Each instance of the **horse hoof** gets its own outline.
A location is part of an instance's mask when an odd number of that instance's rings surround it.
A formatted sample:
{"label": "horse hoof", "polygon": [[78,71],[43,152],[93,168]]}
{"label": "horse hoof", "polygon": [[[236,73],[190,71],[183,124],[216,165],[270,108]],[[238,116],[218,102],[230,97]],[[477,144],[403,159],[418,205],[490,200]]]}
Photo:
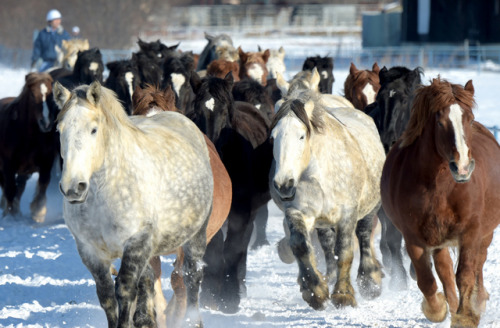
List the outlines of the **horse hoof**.
{"label": "horse hoof", "polygon": [[427,319],[433,322],[441,322],[445,320],[448,310],[447,303],[444,294],[440,292],[436,296],[436,303],[434,308],[430,305],[426,298],[422,301],[422,311]]}
{"label": "horse hoof", "polygon": [[294,256],[290,246],[289,247],[288,239],[284,238],[279,241],[277,246],[278,252],[279,257],[282,262],[286,264],[290,264],[294,262],[295,260],[295,256]]}
{"label": "horse hoof", "polygon": [[44,206],[38,210],[34,209],[34,207],[35,206],[31,205],[31,212],[33,221],[40,223],[43,223],[45,219],[47,213],[47,209],[46,206]]}
{"label": "horse hoof", "polygon": [[355,307],[357,306],[357,303],[353,294],[342,293],[336,292],[331,295],[331,299],[333,304],[336,308],[343,308],[348,306]]}
{"label": "horse hoof", "polygon": [[302,290],[302,297],[313,309],[318,310],[322,310],[325,308],[324,303],[329,297],[328,293],[328,288],[327,284],[321,284],[312,289],[306,289]]}
{"label": "horse hoof", "polygon": [[471,316],[467,316],[462,314],[452,314],[451,319],[451,323],[450,327],[453,328],[473,328],[478,327],[480,319],[480,317],[475,315]]}
{"label": "horse hoof", "polygon": [[267,246],[270,245],[268,241],[265,239],[263,240],[256,240],[253,244],[251,248],[252,250],[256,250],[263,246]]}
{"label": "horse hoof", "polygon": [[357,281],[359,289],[359,291],[363,298],[369,299],[373,299],[378,297],[380,296],[382,291],[381,284],[381,277],[378,273],[379,279],[373,279],[372,277],[368,276],[362,276],[358,277]]}
{"label": "horse hoof", "polygon": [[238,312],[239,310],[239,302],[237,303],[227,302],[223,301],[219,308],[220,311],[226,314],[234,314]]}

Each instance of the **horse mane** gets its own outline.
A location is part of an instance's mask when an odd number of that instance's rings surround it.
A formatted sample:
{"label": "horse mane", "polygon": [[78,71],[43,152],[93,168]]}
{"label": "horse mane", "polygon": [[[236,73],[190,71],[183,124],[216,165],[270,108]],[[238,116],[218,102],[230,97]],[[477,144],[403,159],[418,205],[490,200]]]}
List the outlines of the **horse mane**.
{"label": "horse mane", "polygon": [[[81,102],[85,102],[87,108],[96,109],[102,114],[109,128],[118,131],[124,126],[138,132],[139,130],[132,122],[126,113],[118,99],[116,93],[109,89],[104,87],[99,84],[100,92],[98,106],[96,106],[90,103],[87,97],[87,93],[90,87],[89,85],[81,85],[75,88],[71,93],[71,97],[64,105],[57,117],[57,121],[61,121],[70,108],[76,103]],[[107,134],[111,135],[113,132],[108,131]]]}
{"label": "horse mane", "polygon": [[157,86],[147,84],[145,88],[139,91],[137,88],[133,95],[133,101],[134,113],[135,115],[139,114],[139,115],[143,114],[149,110],[150,108],[157,107],[165,111],[178,111],[175,105],[175,95],[170,85],[163,91]]}
{"label": "horse mane", "polygon": [[[316,132],[321,132],[325,125],[325,122],[322,117],[323,109],[317,97],[314,97],[313,92],[309,90],[300,91],[300,94],[298,98],[286,100],[280,107],[271,124],[270,130],[271,132],[279,121],[291,112],[295,114],[299,120],[303,122],[307,129],[307,135],[309,136],[313,130]],[[311,118],[309,118],[305,110],[305,103],[311,99],[315,105]]]}
{"label": "horse mane", "polygon": [[402,133],[400,147],[402,148],[411,145],[422,133],[431,115],[435,114],[440,110],[457,102],[468,114],[473,115],[472,110],[475,105],[473,94],[467,91],[460,85],[451,83],[438,77],[437,79],[433,79],[431,85],[427,86],[423,86],[416,90],[409,121],[406,130]]}
{"label": "horse mane", "polygon": [[25,83],[21,92],[12,102],[13,103],[19,103],[21,99],[26,99],[32,91],[30,89],[32,85],[36,84],[42,81],[46,81],[50,84],[52,84],[53,80],[50,74],[42,72],[38,73],[37,72],[33,72],[26,75],[25,79]]}

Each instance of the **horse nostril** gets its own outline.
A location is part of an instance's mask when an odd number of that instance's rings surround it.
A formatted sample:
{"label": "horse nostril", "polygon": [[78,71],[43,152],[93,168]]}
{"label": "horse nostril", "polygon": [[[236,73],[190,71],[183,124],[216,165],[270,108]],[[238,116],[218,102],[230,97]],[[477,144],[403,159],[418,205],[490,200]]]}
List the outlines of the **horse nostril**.
{"label": "horse nostril", "polygon": [[294,180],[293,178],[289,180],[288,181],[286,185],[287,188],[292,188],[294,185]]}
{"label": "horse nostril", "polygon": [[78,191],[81,192],[85,191],[87,188],[87,183],[83,182],[80,182],[78,185]]}
{"label": "horse nostril", "polygon": [[455,161],[450,161],[449,166],[451,171],[455,173],[458,172],[458,167]]}

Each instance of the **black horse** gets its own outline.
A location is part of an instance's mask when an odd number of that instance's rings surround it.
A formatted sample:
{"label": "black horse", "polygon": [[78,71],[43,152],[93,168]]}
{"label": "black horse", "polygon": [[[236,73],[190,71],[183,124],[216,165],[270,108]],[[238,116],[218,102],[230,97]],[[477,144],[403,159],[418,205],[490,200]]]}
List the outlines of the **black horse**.
{"label": "black horse", "polygon": [[245,295],[246,289],[245,284],[247,251],[253,228],[253,223],[258,211],[267,206],[270,196],[268,184],[268,176],[272,159],[272,146],[268,140],[269,126],[266,119],[255,107],[248,103],[234,102],[231,92],[233,85],[232,73],[228,73],[224,79],[208,76],[201,80],[193,81],[193,89],[196,95],[192,119],[198,126],[214,143],[232,181],[233,197],[230,213],[228,217],[228,229],[225,241],[221,231],[213,238],[208,247],[204,259],[207,264],[205,269],[201,300],[205,305],[215,307],[226,313],[235,313],[238,309],[241,295]]}
{"label": "black horse", "polygon": [[140,77],[138,68],[134,61],[130,60],[120,60],[107,63],[106,66],[109,70],[109,75],[105,82],[104,86],[114,91],[118,97],[128,115],[131,115],[134,109],[132,99],[135,88],[140,85]]}
{"label": "black horse", "polygon": [[178,54],[178,55],[168,57],[163,64],[163,75],[161,88],[164,89],[170,86],[174,91],[176,99],[176,107],[183,113],[187,115],[192,111],[193,103],[195,96],[190,82],[192,74],[196,74],[194,71],[194,61],[192,55],[188,54]]}
{"label": "black horse", "polygon": [[78,52],[78,57],[72,72],[70,70],[65,76],[56,76],[55,70],[51,75],[55,81],[57,81],[67,88],[72,89],[82,84],[90,84],[95,81],[103,82],[103,78],[104,66],[101,51],[97,48],[93,48],[88,50]]}
{"label": "black horse", "polygon": [[[415,90],[421,83],[421,77],[423,70],[419,67],[412,70],[405,67],[396,66],[389,69],[384,67],[379,71],[379,76],[381,87],[377,95],[375,102],[367,106],[365,110],[374,120],[380,135],[386,153],[388,153],[393,144],[397,141],[405,129],[409,120]],[[402,236],[399,230],[396,229],[381,207],[378,213],[382,228],[380,247],[382,253],[384,266],[390,270],[391,274],[391,282],[390,286],[395,289],[405,289],[407,286],[407,276],[406,271],[403,265],[401,249],[402,243]]]}
{"label": "black horse", "polygon": [[224,33],[216,36],[211,35],[205,32],[205,37],[208,42],[202,51],[199,58],[197,68],[196,66],[196,71],[205,70],[210,62],[217,58],[216,50],[217,46],[229,46],[233,47],[233,42],[230,36]]}
{"label": "black horse", "polygon": [[333,73],[334,64],[333,63],[333,58],[328,56],[323,57],[319,56],[313,57],[307,57],[303,64],[302,71],[312,71],[314,67],[316,67],[321,77],[319,85],[319,89],[321,93],[328,94],[332,94],[334,81],[335,81]]}
{"label": "black horse", "polygon": [[43,222],[47,211],[46,204],[46,191],[50,181],[51,171],[57,152],[57,136],[54,125],[59,110],[53,99],[52,92],[52,77],[46,73],[30,73],[25,78],[26,82],[19,96],[15,98],[5,98],[0,100],[0,185],[3,191],[1,205],[4,216],[9,215],[16,216],[20,214],[20,200],[25,188],[26,182],[34,171],[39,173],[38,183],[35,195],[30,205],[32,219],[37,222]]}

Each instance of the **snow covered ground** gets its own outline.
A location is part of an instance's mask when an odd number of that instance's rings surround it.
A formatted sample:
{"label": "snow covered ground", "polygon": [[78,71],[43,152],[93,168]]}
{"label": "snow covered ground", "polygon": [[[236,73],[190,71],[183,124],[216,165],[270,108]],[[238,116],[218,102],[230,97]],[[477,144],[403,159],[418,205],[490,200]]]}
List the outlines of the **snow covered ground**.
{"label": "snow covered ground", "polygon": [[[0,218],[0,327],[107,327],[105,316],[98,303],[93,279],[80,260],[73,238],[64,224],[61,207],[62,199],[57,187],[57,181],[52,181],[48,195],[48,214],[45,224],[35,224],[27,217],[29,213],[29,203],[34,192],[36,175],[28,183],[21,205],[24,217],[19,220]],[[423,327],[449,327],[450,319],[438,324],[429,322],[420,311],[421,294],[415,282],[411,280],[407,291],[393,292],[388,288],[389,278],[384,278],[382,296],[374,300],[365,300],[357,293],[358,308],[337,309],[331,304],[323,311],[315,311],[302,300],[296,280],[298,270],[296,264],[286,265],[279,260],[275,244],[283,236],[282,215],[274,204],[269,202],[270,216],[267,232],[271,245],[249,253],[247,280],[248,295],[242,300],[240,312],[231,316],[208,310],[201,310],[205,327]],[[500,74],[470,70],[451,70],[447,71],[426,71],[424,80],[427,84],[429,79],[438,75],[455,83],[465,84],[466,80],[473,79],[477,104],[476,119],[488,126],[500,125],[500,111],[498,104],[500,85]],[[500,327],[500,237],[497,230],[484,269],[485,286],[491,294],[479,327]],[[0,67],[0,98],[18,95],[24,83],[25,71]],[[165,295],[169,298],[173,294],[168,283],[173,261],[173,257],[164,257],[162,263],[164,273],[163,286]],[[334,94],[341,94],[347,71],[335,70]],[[354,282],[357,270],[353,269],[352,276]],[[409,258],[405,257],[406,268],[409,264]],[[355,258],[354,268],[359,264]]]}

